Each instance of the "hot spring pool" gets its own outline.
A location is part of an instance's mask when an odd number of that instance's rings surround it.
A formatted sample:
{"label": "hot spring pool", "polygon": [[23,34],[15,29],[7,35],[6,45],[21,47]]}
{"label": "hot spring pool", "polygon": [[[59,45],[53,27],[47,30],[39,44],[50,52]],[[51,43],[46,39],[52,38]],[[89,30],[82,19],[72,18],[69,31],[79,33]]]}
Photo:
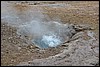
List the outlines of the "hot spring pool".
{"label": "hot spring pool", "polygon": [[41,48],[44,48],[55,47],[61,44],[63,42],[55,35],[44,35],[40,38],[38,38],[34,40],[31,41],[34,42],[36,45],[37,46]]}

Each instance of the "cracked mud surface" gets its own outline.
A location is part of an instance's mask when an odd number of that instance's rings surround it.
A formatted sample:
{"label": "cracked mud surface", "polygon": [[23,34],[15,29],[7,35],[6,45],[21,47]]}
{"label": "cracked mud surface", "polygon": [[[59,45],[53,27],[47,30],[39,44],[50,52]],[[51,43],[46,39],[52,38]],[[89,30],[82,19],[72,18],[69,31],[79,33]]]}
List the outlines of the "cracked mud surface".
{"label": "cracked mud surface", "polygon": [[[64,2],[57,2],[53,1],[55,2],[40,2],[36,3],[32,2],[24,2],[20,5],[14,6],[21,11],[29,9],[29,7],[36,7],[34,8],[41,6],[39,5],[44,5],[40,7],[45,10],[43,13],[49,15],[50,19],[55,20],[56,17],[59,17],[63,23],[81,24],[92,25],[90,26],[94,28],[94,30],[90,30],[82,31],[73,36],[74,39],[76,37],[77,39],[64,44],[55,48],[51,48],[43,50],[44,49],[40,49],[35,46],[31,44],[27,45],[28,43],[24,42],[26,41],[22,39],[21,38],[20,36],[16,34],[16,28],[14,27],[9,26],[1,20],[2,21],[1,26],[1,65],[4,66],[9,66],[22,65],[32,66],[30,65],[37,66],[45,66],[66,66],[93,66],[98,65],[99,61],[99,3],[98,1],[90,2],[81,1],[83,2],[77,2],[73,1],[73,2],[68,1]],[[61,7],[57,7],[60,5],[57,5],[54,7],[52,7],[56,5],[52,5],[53,6],[48,7],[47,3],[48,4],[55,4],[58,3],[63,3],[68,5],[66,6],[61,5]],[[17,2],[10,2],[9,0],[9,3],[16,5]],[[92,35],[90,32],[96,33],[95,34],[94,33],[92,38]],[[24,19],[23,17],[22,19]]]}

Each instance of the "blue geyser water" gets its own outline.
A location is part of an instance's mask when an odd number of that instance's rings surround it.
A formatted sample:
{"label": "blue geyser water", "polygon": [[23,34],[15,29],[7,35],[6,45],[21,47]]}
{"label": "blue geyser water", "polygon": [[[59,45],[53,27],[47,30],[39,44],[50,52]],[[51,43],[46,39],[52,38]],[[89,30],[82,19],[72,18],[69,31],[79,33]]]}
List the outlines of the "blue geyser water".
{"label": "blue geyser water", "polygon": [[60,39],[57,39],[55,35],[49,36],[44,35],[42,39],[42,40],[44,43],[49,45],[49,47],[54,47],[60,44],[61,43]]}
{"label": "blue geyser water", "polygon": [[34,40],[31,40],[36,44],[37,44],[38,47],[43,48],[55,47],[61,44],[62,43],[60,39],[56,37],[58,36],[55,35],[43,35],[42,37]]}

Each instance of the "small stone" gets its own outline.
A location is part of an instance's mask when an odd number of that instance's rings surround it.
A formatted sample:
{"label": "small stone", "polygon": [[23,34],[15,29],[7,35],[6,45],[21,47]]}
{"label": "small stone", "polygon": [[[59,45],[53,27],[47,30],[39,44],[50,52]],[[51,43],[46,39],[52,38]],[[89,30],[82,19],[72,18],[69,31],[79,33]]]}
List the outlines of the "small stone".
{"label": "small stone", "polygon": [[87,35],[91,37],[91,38],[95,40],[95,36],[94,38],[95,33],[91,31],[87,31]]}
{"label": "small stone", "polygon": [[40,52],[41,54],[46,52],[44,51],[46,50],[39,50],[39,54]]}
{"label": "small stone", "polygon": [[99,54],[99,47],[96,47],[93,49],[95,53]]}
{"label": "small stone", "polygon": [[20,48],[22,47],[18,47],[18,50],[22,49]]}
{"label": "small stone", "polygon": [[1,25],[4,27],[6,25]]}
{"label": "small stone", "polygon": [[7,39],[12,39],[14,37],[10,37]]}
{"label": "small stone", "polygon": [[12,59],[11,62],[15,62],[16,61]]}

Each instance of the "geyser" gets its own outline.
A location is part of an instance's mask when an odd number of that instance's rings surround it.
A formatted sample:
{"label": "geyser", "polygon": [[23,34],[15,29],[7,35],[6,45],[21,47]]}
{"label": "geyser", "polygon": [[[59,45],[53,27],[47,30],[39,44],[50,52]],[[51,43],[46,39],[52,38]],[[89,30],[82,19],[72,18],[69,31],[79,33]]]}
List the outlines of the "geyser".
{"label": "geyser", "polygon": [[[2,2],[2,4],[5,4],[1,6],[1,20],[11,26],[12,26],[16,27],[17,31],[17,34],[22,36],[23,40],[24,38],[26,42],[27,40],[28,44],[27,44],[28,46],[30,42],[33,43],[37,44],[35,45],[41,48],[56,47],[56,46],[61,44],[63,42],[67,40],[69,40],[69,39],[75,32],[76,31],[72,28],[74,27],[69,24],[63,24],[58,20],[59,21],[54,21],[50,20],[50,18],[46,15],[42,14],[43,12],[44,11],[40,8],[31,7],[27,5],[26,5],[24,9],[23,6],[17,4],[13,5],[10,5],[12,4],[6,2]],[[17,7],[23,8],[23,10],[21,10],[15,6],[19,6]],[[28,40],[26,37],[27,35],[29,38]]]}

